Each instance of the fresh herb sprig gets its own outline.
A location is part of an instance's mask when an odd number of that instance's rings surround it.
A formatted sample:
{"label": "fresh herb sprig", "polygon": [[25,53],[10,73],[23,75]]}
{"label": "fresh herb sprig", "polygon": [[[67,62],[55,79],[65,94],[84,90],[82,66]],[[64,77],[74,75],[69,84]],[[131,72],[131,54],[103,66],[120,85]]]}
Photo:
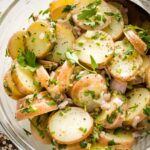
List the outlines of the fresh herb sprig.
{"label": "fresh herb sprig", "polygon": [[147,44],[148,49],[150,49],[150,36],[148,32],[148,30],[146,30],[137,26],[132,25],[128,25],[125,27],[125,31],[129,30],[132,29],[130,30],[135,30],[138,34],[141,39]]}
{"label": "fresh herb sprig", "polygon": [[24,51],[26,52],[22,52],[18,55],[17,60],[17,62],[23,67],[26,69],[27,69],[33,72],[36,70],[39,65],[36,60],[36,57],[34,53],[28,50]]}
{"label": "fresh herb sprig", "polygon": [[[67,60],[72,64],[77,64],[81,67],[89,72],[93,73],[97,73],[96,72],[95,70],[91,70],[87,68],[80,63],[78,59],[78,56],[75,54],[76,53],[70,50],[68,50],[65,54]],[[94,63],[94,67],[95,69],[95,65]]]}

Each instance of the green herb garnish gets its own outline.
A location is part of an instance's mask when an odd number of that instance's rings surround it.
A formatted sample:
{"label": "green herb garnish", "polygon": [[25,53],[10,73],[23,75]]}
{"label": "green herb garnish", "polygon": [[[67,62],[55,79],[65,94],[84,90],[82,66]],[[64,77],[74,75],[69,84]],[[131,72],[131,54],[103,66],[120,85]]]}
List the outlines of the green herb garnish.
{"label": "green herb garnish", "polygon": [[80,127],[79,130],[85,134],[87,132],[87,128]]}
{"label": "green herb garnish", "polygon": [[37,68],[39,66],[36,60],[36,57],[34,53],[28,50],[26,50],[26,51],[19,54],[17,58],[17,62],[23,67],[30,70],[30,71],[34,72]]}
{"label": "green herb garnish", "polygon": [[110,140],[109,142],[108,140],[108,145],[111,146],[116,145],[115,141],[114,140]]}
{"label": "green herb garnish", "polygon": [[66,5],[62,12],[65,13],[69,12],[75,8],[77,6],[75,5]]}
{"label": "green herb garnish", "polygon": [[106,15],[114,17],[118,22],[120,21],[122,17],[120,13],[109,12],[105,12]]}
{"label": "green herb garnish", "polygon": [[113,123],[117,116],[117,115],[116,111],[114,111],[109,115],[107,115],[107,122],[111,124]]}
{"label": "green herb garnish", "polygon": [[92,55],[90,55],[91,63],[93,71],[96,71],[94,70],[98,68],[98,66],[95,60]]}
{"label": "green herb garnish", "polygon": [[57,103],[53,100],[52,100],[48,102],[45,102],[50,106],[55,106]]}
{"label": "green herb garnish", "polygon": [[23,130],[27,136],[32,135],[30,134],[32,133],[27,130],[23,128]]}
{"label": "green herb garnish", "polygon": [[149,118],[150,116],[150,106],[145,106],[147,107],[143,109],[144,114],[148,116]]}

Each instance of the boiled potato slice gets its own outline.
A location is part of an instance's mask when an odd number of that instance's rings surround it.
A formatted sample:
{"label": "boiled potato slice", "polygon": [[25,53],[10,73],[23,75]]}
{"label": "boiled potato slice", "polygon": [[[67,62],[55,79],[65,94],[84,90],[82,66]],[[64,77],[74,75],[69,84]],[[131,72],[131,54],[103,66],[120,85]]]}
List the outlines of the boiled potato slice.
{"label": "boiled potato slice", "polygon": [[112,1],[109,2],[109,3],[119,9],[122,15],[124,22],[125,25],[128,25],[129,19],[128,21],[128,16],[126,10],[125,11],[126,7],[125,9],[124,6],[120,3]]}
{"label": "boiled potato slice", "polygon": [[29,50],[34,52],[36,56],[36,57],[41,58],[45,57],[49,52],[52,49],[53,45],[54,40],[55,42],[55,37],[54,30],[50,25],[49,23],[48,25],[48,22],[41,20],[39,20],[35,22],[30,25],[27,31],[26,38],[26,45],[28,49]]}
{"label": "boiled potato slice", "polygon": [[87,31],[86,33],[82,35],[76,40],[74,48],[77,50],[78,57],[80,61],[86,64],[91,67],[92,65],[91,60],[91,56],[93,57],[96,63],[100,66],[104,65],[112,58],[114,51],[114,42],[112,40],[111,36],[106,33],[102,31]]}
{"label": "boiled potato slice", "polygon": [[143,55],[143,63],[139,71],[139,76],[143,79],[144,79],[145,82],[146,72],[147,71],[149,66],[150,66],[150,56],[149,55],[145,55],[144,57]]}
{"label": "boiled potato slice", "polygon": [[44,114],[44,115],[37,116],[30,120],[30,126],[32,135],[34,136],[36,140],[44,144],[49,144],[51,143],[51,139],[49,134],[47,130],[48,120],[49,115],[48,114]]}
{"label": "boiled potato slice", "polygon": [[44,68],[51,70],[56,69],[58,67],[58,63],[46,60],[39,60],[39,63],[44,66]]}
{"label": "boiled potato slice", "polygon": [[[79,0],[79,2],[75,9],[74,9],[72,13],[73,15],[72,17],[76,25],[85,30],[100,30],[106,27],[110,24],[111,20],[111,17],[105,14],[105,12],[110,12],[111,10],[107,3],[103,0],[95,1],[97,0]],[[95,7],[95,8],[92,7],[96,6]]]}
{"label": "boiled potato slice", "polygon": [[56,94],[58,98],[59,95],[61,100],[61,98],[63,98],[62,94],[68,89],[70,82],[70,78],[73,72],[73,68],[75,67],[66,61],[62,66],[57,69],[55,74],[54,77],[55,78],[51,78],[43,66],[39,67],[36,72],[38,80],[39,80],[42,86],[46,88],[48,92],[50,92],[52,97],[55,98],[56,98]]}
{"label": "boiled potato slice", "polygon": [[[55,113],[49,120],[49,125],[48,125],[51,136],[59,143],[62,144],[74,144],[79,142],[86,138],[92,132],[93,126],[93,120],[91,116],[86,112],[83,109],[75,107],[69,107],[64,110],[61,110]],[[72,122],[71,126],[67,126],[71,123]]]}
{"label": "boiled potato slice", "polygon": [[24,51],[25,47],[24,45],[25,31],[19,31],[15,33],[14,33],[10,39],[8,45],[7,49],[8,47],[8,52],[12,59],[16,59],[19,53]]}
{"label": "boiled potato slice", "polygon": [[56,27],[56,39],[57,37],[56,43],[57,43],[54,48],[52,55],[52,61],[59,62],[62,60],[65,60],[65,53],[68,49],[72,49],[73,48],[73,44],[75,40],[75,38],[73,34],[72,30],[69,26],[62,24],[57,24]]}
{"label": "boiled potato slice", "polygon": [[67,150],[115,150],[115,148],[111,146],[111,149],[109,146],[105,146],[98,143],[97,144],[93,144],[89,147],[91,148],[84,149],[86,148],[81,148],[80,144],[69,145],[64,149]]}
{"label": "boiled potato slice", "polygon": [[45,92],[40,92],[40,93],[36,95],[36,94],[29,95],[24,98],[19,100],[17,104],[16,118],[17,120],[21,120],[36,117],[34,116],[39,116],[39,115],[47,113],[58,109],[56,102],[50,98],[50,96],[48,92],[44,91]]}
{"label": "boiled potato slice", "polygon": [[95,74],[89,74],[84,76],[80,79],[81,80],[76,81],[71,89],[71,98],[72,98],[74,103],[78,106],[82,107],[86,107],[88,111],[91,111],[95,109],[96,108],[100,107],[101,103],[101,99],[103,98],[105,93],[107,93],[107,88],[105,80],[101,75]]}
{"label": "boiled potato slice", "polygon": [[[122,114],[124,110],[125,109],[123,105],[124,105],[123,98],[124,98],[123,95],[117,93],[113,93],[115,94],[112,94],[111,100],[108,102],[104,101],[103,104],[104,106],[102,108],[102,112],[97,116],[96,120],[96,124],[98,124],[102,125],[106,128],[109,129],[113,129],[119,127],[121,127],[123,122],[124,118],[123,114]],[[120,107],[122,111],[122,112],[121,114],[118,110]],[[110,117],[111,119],[109,122]]]}
{"label": "boiled potato slice", "polygon": [[108,69],[113,77],[120,80],[125,81],[129,81],[133,79],[138,73],[139,69],[141,66],[143,62],[143,61],[140,55],[139,54],[133,47],[125,38],[123,41],[119,41],[115,43],[115,53],[113,58],[108,65]]}
{"label": "boiled potato slice", "polygon": [[140,38],[136,32],[136,31],[129,29],[131,30],[124,30],[124,33],[126,37],[131,43],[134,47],[141,55],[145,55],[147,51],[147,44]]}
{"label": "boiled potato slice", "polygon": [[18,99],[24,96],[18,89],[14,82],[13,81],[11,74],[11,70],[8,70],[6,74],[5,75],[3,82],[3,85],[5,90],[8,95],[8,96],[12,97],[12,98],[17,100]]}
{"label": "boiled potato slice", "polygon": [[114,5],[109,4],[109,6],[111,9],[111,11],[109,12],[105,12],[111,15],[113,15],[112,18],[112,20],[109,26],[108,26],[103,30],[106,32],[110,35],[112,36],[113,40],[117,40],[118,39],[122,36],[123,32],[124,24],[123,17],[120,11],[120,10],[113,6]]}
{"label": "boiled potato slice", "polygon": [[50,4],[50,18],[51,16],[52,20],[57,21],[59,19],[63,19],[67,16],[68,12],[64,12],[63,10],[68,6],[73,5],[75,2],[75,0],[56,0],[51,3]]}
{"label": "boiled potato slice", "polygon": [[100,137],[99,142],[103,145],[108,145],[112,143],[116,144],[115,145],[115,150],[130,150],[133,146],[135,144],[135,140],[132,134],[132,132],[127,131],[123,131],[123,130],[119,132],[114,134],[113,132],[104,132],[100,134]]}
{"label": "boiled potato slice", "polygon": [[99,144],[95,144],[90,147],[89,150],[115,150],[115,147],[114,146],[108,147],[110,146],[105,146],[98,143]]}
{"label": "boiled potato slice", "polygon": [[125,121],[124,123],[128,125],[133,125],[131,126],[136,127],[136,125],[144,119],[146,118],[146,116],[143,111],[143,108],[144,110],[149,103],[150,105],[150,93],[148,89],[144,88],[136,88],[134,89],[128,93],[127,92],[128,102],[128,110],[126,112]]}
{"label": "boiled potato slice", "polygon": [[146,70],[145,77],[145,81],[148,89],[149,87],[150,89],[150,66],[148,66],[148,68]]}
{"label": "boiled potato slice", "polygon": [[36,91],[38,91],[39,87],[34,84],[34,73],[29,70],[25,69],[16,62],[15,62],[13,66],[12,65],[13,70],[11,71],[12,77],[12,78],[18,89],[22,94],[26,95],[34,93]]}

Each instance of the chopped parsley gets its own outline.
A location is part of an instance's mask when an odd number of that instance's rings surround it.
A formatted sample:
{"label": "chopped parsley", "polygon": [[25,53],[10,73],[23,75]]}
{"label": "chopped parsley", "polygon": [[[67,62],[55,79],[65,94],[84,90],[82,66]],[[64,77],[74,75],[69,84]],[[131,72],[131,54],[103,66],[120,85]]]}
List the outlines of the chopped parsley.
{"label": "chopped parsley", "polygon": [[89,143],[85,140],[84,140],[80,142],[80,147],[83,148],[87,148],[88,144]]}
{"label": "chopped parsley", "polygon": [[58,85],[59,83],[59,81],[55,79],[52,79],[48,80],[48,86],[53,85],[51,84],[55,85]]}
{"label": "chopped parsley", "polygon": [[67,60],[72,64],[77,64],[81,67],[89,72],[93,73],[97,73],[94,71],[89,69],[84,66],[79,62],[78,57],[73,51],[69,50],[65,53],[65,55]]}
{"label": "chopped parsley", "polygon": [[133,106],[128,108],[129,110],[134,111],[135,111],[138,106],[138,104],[136,104]]}
{"label": "chopped parsley", "polygon": [[29,113],[36,112],[38,110],[31,105],[21,110],[22,113]]}
{"label": "chopped parsley", "polygon": [[45,15],[49,13],[49,8],[47,9],[40,13],[43,15]]}
{"label": "chopped parsley", "polygon": [[67,13],[74,9],[76,6],[77,5],[66,5],[63,10],[62,12],[65,13]]}
{"label": "chopped parsley", "polygon": [[107,122],[111,124],[113,123],[117,116],[117,112],[115,111],[114,111],[109,115],[107,115]]}
{"label": "chopped parsley", "polygon": [[95,16],[97,11],[96,8],[91,9],[84,10],[78,15],[78,19],[81,20],[87,20],[93,16]]}
{"label": "chopped parsley", "polygon": [[94,70],[98,68],[98,66],[95,60],[92,55],[90,55],[91,63],[93,71],[96,71]]}
{"label": "chopped parsley", "polygon": [[41,83],[39,81],[35,80],[34,79],[33,84],[36,86],[41,87]]}
{"label": "chopped parsley", "polygon": [[116,145],[115,141],[114,140],[110,140],[109,142],[108,140],[108,145],[111,146]]}
{"label": "chopped parsley", "polygon": [[39,66],[36,60],[36,57],[34,53],[28,50],[26,50],[26,51],[19,54],[17,58],[17,62],[23,67],[30,70],[30,71],[34,72],[37,68]]}
{"label": "chopped parsley", "polygon": [[10,93],[12,93],[12,91],[8,85],[7,81],[5,80],[4,79],[3,85],[6,90]]}
{"label": "chopped parsley", "polygon": [[23,130],[27,136],[32,135],[30,134],[32,133],[27,130],[23,128]]}
{"label": "chopped parsley", "polygon": [[85,134],[87,132],[87,128],[80,127],[79,130]]}
{"label": "chopped parsley", "polygon": [[134,49],[133,45],[130,44],[124,54],[125,54],[125,58],[124,58],[125,60],[126,56],[132,55],[134,51]]}
{"label": "chopped parsley", "polygon": [[122,17],[120,13],[109,12],[105,12],[106,15],[114,17],[118,22],[120,21]]}
{"label": "chopped parsley", "polygon": [[130,30],[131,29],[136,31],[141,39],[147,44],[149,50],[150,48],[150,35],[148,34],[148,30],[146,30],[137,26],[129,25],[128,24],[125,28],[125,30]]}
{"label": "chopped parsley", "polygon": [[150,106],[145,106],[147,107],[143,109],[144,114],[148,116],[149,118],[150,116]]}
{"label": "chopped parsley", "polygon": [[90,95],[93,99],[95,96],[95,92],[90,90],[86,90],[84,93],[85,96],[89,96]]}
{"label": "chopped parsley", "polygon": [[45,102],[50,106],[55,106],[57,103],[53,100],[52,100],[48,102]]}

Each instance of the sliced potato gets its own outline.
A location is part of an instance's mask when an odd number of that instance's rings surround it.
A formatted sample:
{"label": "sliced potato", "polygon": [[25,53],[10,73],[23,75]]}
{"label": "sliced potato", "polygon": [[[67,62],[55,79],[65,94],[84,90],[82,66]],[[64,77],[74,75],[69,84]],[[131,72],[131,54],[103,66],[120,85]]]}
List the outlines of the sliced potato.
{"label": "sliced potato", "polygon": [[71,98],[72,98],[74,103],[78,106],[82,107],[86,107],[88,111],[91,111],[95,109],[96,108],[100,107],[102,98],[105,96],[103,95],[107,93],[107,88],[106,83],[104,79],[101,75],[95,74],[89,74],[84,76],[80,79],[81,80],[76,81],[71,89]]}
{"label": "sliced potato", "polygon": [[150,89],[150,65],[146,70],[145,77],[145,81],[148,89],[149,87]]}
{"label": "sliced potato", "polygon": [[113,58],[108,65],[108,70],[109,70],[111,75],[115,78],[124,81],[129,81],[133,79],[138,73],[139,69],[142,65],[143,61],[140,55],[139,54],[133,47],[125,38],[123,41],[119,41],[115,43],[115,53]]}
{"label": "sliced potato", "polygon": [[148,89],[144,88],[136,88],[134,89],[128,93],[127,92],[128,102],[128,111],[127,109],[124,123],[128,125],[133,125],[131,126],[136,127],[138,123],[142,121],[142,120],[146,118],[146,116],[143,111],[143,108],[144,110],[149,103],[150,105],[150,91],[149,93]]}
{"label": "sliced potato", "polygon": [[[49,125],[48,125],[52,138],[54,138],[58,143],[63,144],[74,144],[79,142],[86,138],[92,131],[93,127],[93,120],[91,116],[86,112],[83,109],[75,107],[72,107],[68,108],[64,109],[66,110],[61,110],[55,113],[49,120]],[[73,123],[71,126],[67,126],[72,122]],[[61,122],[61,126],[60,124]]]}
{"label": "sliced potato", "polygon": [[5,90],[8,95],[9,96],[13,98],[13,99],[17,99],[16,100],[21,98],[25,96],[19,91],[17,87],[13,81],[11,74],[11,70],[8,70],[6,74],[5,75],[3,82],[3,85]]}
{"label": "sliced potato", "polygon": [[[73,15],[72,17],[76,25],[85,30],[100,30],[106,27],[110,24],[111,20],[111,17],[105,14],[105,12],[110,12],[111,10],[107,3],[103,0],[98,2],[97,0],[98,5],[96,7],[96,11],[92,10],[92,7],[94,2],[95,4],[95,0],[79,0],[79,2],[76,7],[73,11],[72,13]],[[93,12],[93,15],[88,15],[84,17],[85,12],[89,13]]]}
{"label": "sliced potato", "polygon": [[93,144],[89,147],[91,148],[84,149],[86,148],[81,148],[80,144],[77,144],[69,145],[64,149],[67,150],[115,150],[115,147],[111,146],[112,147],[102,145],[98,143],[97,144]]}
{"label": "sliced potato", "polygon": [[55,47],[54,48],[52,55],[52,61],[59,62],[62,60],[65,60],[65,53],[68,49],[72,49],[73,48],[73,44],[75,40],[75,38],[72,31],[71,27],[68,26],[64,24],[57,24],[56,27],[56,39],[57,37],[56,43],[57,43]]}
{"label": "sliced potato", "polygon": [[75,2],[75,0],[56,0],[51,3],[50,4],[50,18],[51,16],[52,20],[57,21],[59,19],[63,19],[67,16],[68,12],[64,12],[63,10],[68,6],[73,5]]}
{"label": "sliced potato", "polygon": [[50,98],[50,96],[48,92],[44,91],[45,92],[40,92],[39,94],[35,95],[36,94],[29,95],[24,98],[19,100],[17,104],[16,118],[17,120],[21,120],[35,117],[36,116],[37,116],[53,111],[58,109],[56,102]]}
{"label": "sliced potato", "polygon": [[143,63],[139,71],[139,76],[143,79],[144,79],[145,82],[146,70],[147,72],[149,65],[150,67],[150,56],[148,55],[146,55],[142,57],[143,59]]}
{"label": "sliced potato", "polygon": [[30,126],[32,135],[34,136],[36,140],[44,144],[49,144],[51,143],[51,139],[47,129],[48,121],[49,114],[48,116],[48,114],[44,114],[44,115],[37,116],[30,120]]}
{"label": "sliced potato", "polygon": [[[114,94],[111,98],[110,102],[105,102],[105,104],[102,104],[107,108],[102,108],[102,112],[97,116],[96,120],[96,124],[98,124],[102,125],[107,129],[113,129],[119,127],[121,127],[123,122],[124,118],[123,114],[122,114],[125,109],[123,105],[124,104],[123,99],[124,98],[121,94],[115,93],[117,94]],[[121,114],[118,110],[119,107],[120,108],[121,108],[122,112]],[[113,118],[110,120],[109,122],[109,118]]]}
{"label": "sliced potato", "polygon": [[124,30],[124,33],[126,37],[131,43],[134,47],[141,55],[145,55],[147,51],[147,44],[140,38],[136,32],[136,31],[129,29],[131,30]]}
{"label": "sliced potato", "polygon": [[127,131],[123,131],[123,130],[115,134],[112,132],[106,132],[106,133],[104,132],[100,134],[100,137],[99,142],[103,145],[108,145],[113,142],[115,145],[115,150],[130,150],[133,146],[135,144],[135,140],[132,134],[132,132]]}
{"label": "sliced potato", "polygon": [[14,33],[12,37],[10,39],[8,45],[8,52],[12,59],[16,59],[19,53],[24,51],[25,47],[24,45],[25,31],[19,31],[15,33]]}
{"label": "sliced potato", "polygon": [[16,62],[15,62],[13,66],[13,70],[11,71],[12,77],[13,80],[18,89],[22,94],[26,95],[34,93],[36,91],[38,91],[39,87],[34,84],[34,73],[29,70],[25,69],[22,67]]}
{"label": "sliced potato", "polygon": [[109,146],[105,146],[98,143],[99,144],[95,144],[91,146],[89,150],[115,150],[115,147],[114,146],[110,146],[109,148]]}
{"label": "sliced potato", "polygon": [[114,16],[113,15],[112,20],[109,26],[108,26],[103,30],[106,32],[114,39],[112,40],[116,40],[118,39],[122,36],[123,32],[124,24],[123,17],[120,11],[120,10],[113,6],[114,5],[109,4],[109,6],[111,9],[111,11],[109,12],[105,12],[109,14],[109,13],[113,13],[113,14],[118,16],[118,18]]}
{"label": "sliced potato", "polygon": [[48,25],[48,22],[41,20],[39,20],[35,22],[30,25],[27,31],[26,38],[26,45],[28,49],[29,50],[34,52],[36,56],[36,57],[41,58],[45,57],[50,51],[52,49],[55,38],[54,30],[50,25],[49,23]]}
{"label": "sliced potato", "polygon": [[62,94],[64,93],[69,86],[70,82],[70,78],[73,71],[74,66],[69,63],[66,61],[63,65],[56,70],[56,75],[55,73],[54,78],[51,78],[43,66],[39,67],[36,72],[38,80],[39,80],[42,86],[46,88],[48,92],[50,92],[52,97],[55,98],[56,98],[56,94],[58,98],[59,95],[61,100],[61,98],[63,98]]}
{"label": "sliced potato", "polygon": [[86,33],[82,35],[76,40],[75,44],[74,49],[77,50],[78,57],[80,61],[86,64],[91,67],[92,66],[91,61],[91,57],[93,57],[96,63],[100,66],[104,65],[112,58],[114,51],[114,43],[111,37],[111,36],[106,33],[102,31],[87,31]]}
{"label": "sliced potato", "polygon": [[44,66],[44,68],[51,70],[56,69],[58,67],[58,63],[50,61],[44,60],[39,60],[39,63]]}
{"label": "sliced potato", "polygon": [[126,7],[125,9],[124,6],[120,3],[112,1],[109,2],[109,3],[119,9],[123,17],[124,23],[124,24],[128,25],[129,19],[128,21],[128,16],[126,11]]}

